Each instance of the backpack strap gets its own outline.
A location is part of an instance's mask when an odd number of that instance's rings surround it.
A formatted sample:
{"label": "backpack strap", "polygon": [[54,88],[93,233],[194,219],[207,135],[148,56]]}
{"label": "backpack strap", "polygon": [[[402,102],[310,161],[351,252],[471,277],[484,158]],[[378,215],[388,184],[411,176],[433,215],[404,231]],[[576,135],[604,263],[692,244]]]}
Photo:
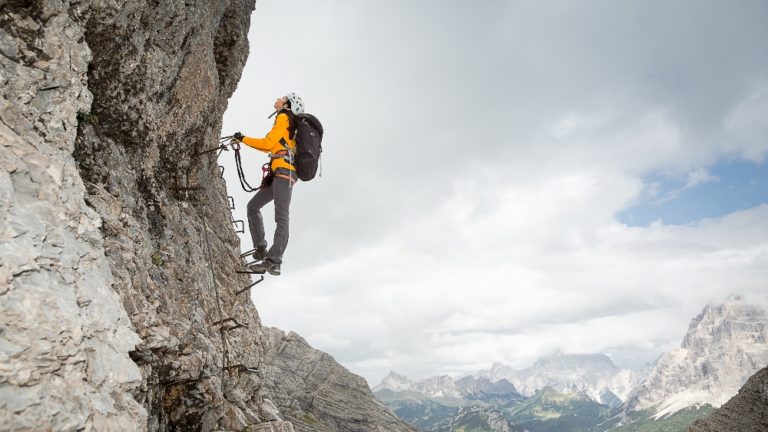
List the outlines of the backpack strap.
{"label": "backpack strap", "polygon": [[283,146],[285,150],[292,153],[294,152],[290,147],[284,137],[281,137],[279,143]]}
{"label": "backpack strap", "polygon": [[277,159],[282,159],[284,160],[291,165],[294,165],[294,154],[288,151],[280,151],[276,153],[269,153],[268,155],[272,160]]}
{"label": "backpack strap", "polygon": [[286,149],[273,153],[269,153],[268,156],[272,159],[279,159],[281,158],[291,165],[294,165],[294,158],[295,154],[290,148],[284,138],[280,138],[280,144]]}

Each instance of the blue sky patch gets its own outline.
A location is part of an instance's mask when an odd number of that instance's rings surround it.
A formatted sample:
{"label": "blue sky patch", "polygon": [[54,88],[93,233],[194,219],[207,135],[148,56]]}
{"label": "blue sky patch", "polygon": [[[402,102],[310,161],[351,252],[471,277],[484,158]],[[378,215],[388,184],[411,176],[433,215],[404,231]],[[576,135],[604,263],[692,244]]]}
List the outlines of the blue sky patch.
{"label": "blue sky patch", "polygon": [[768,163],[759,164],[754,162],[742,160],[738,161],[723,161],[707,169],[692,172],[686,177],[672,177],[659,173],[652,174],[644,179],[645,190],[640,200],[617,215],[619,221],[630,226],[646,226],[659,219],[666,224],[686,224],[706,218],[720,217],[736,211],[748,209],[768,202]]}

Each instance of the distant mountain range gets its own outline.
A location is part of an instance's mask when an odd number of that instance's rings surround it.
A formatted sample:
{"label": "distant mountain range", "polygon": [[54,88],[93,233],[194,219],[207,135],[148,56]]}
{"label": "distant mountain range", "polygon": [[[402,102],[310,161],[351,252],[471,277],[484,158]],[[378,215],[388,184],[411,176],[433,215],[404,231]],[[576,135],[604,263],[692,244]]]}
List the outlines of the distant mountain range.
{"label": "distant mountain range", "polygon": [[421,398],[442,399],[450,400],[451,399],[471,401],[482,401],[487,402],[495,400],[516,401],[525,399],[508,380],[502,379],[492,383],[488,378],[468,376],[456,381],[448,375],[438,376],[415,382],[410,381],[403,376],[390,372],[378,386],[374,387],[373,391],[377,394],[385,390],[395,393],[416,394]]}
{"label": "distant mountain range", "polygon": [[[594,401],[584,394],[562,394],[550,387],[546,387],[536,392],[529,398],[519,395],[516,391],[505,394],[494,393],[490,398],[484,397],[472,400],[468,398],[431,398],[417,392],[408,390],[396,392],[387,388],[377,387],[375,394],[383,402],[400,418],[412,424],[421,430],[434,432],[471,431],[496,432],[502,431],[521,432],[526,430],[530,432],[574,432],[583,431],[598,432],[598,425],[610,420],[611,408]],[[482,395],[487,396],[489,392],[483,391]]]}
{"label": "distant mountain range", "polygon": [[[568,355],[560,353],[537,361],[532,367],[519,371],[498,363],[489,370],[455,380],[447,374],[413,382],[392,371],[373,391],[396,415],[423,430],[437,432],[457,430],[555,432],[598,430],[591,428],[610,419],[611,407],[621,405],[623,401],[618,397],[624,397],[629,393],[627,379],[637,381],[635,372],[618,369],[607,355]],[[519,392],[513,379],[526,389],[527,395]]]}
{"label": "distant mountain range", "polygon": [[[399,417],[423,430],[436,431],[449,431],[458,430],[459,425],[474,424],[477,430],[501,431],[516,430],[509,425],[503,426],[506,421],[497,421],[501,417],[489,407],[512,405],[527,399],[515,390],[515,386],[503,379],[493,383],[488,379],[468,376],[456,381],[452,377],[445,375],[414,382],[392,371],[380,384],[373,389],[375,395],[389,407]],[[486,425],[478,429],[480,423]]]}
{"label": "distant mountain range", "polygon": [[[559,353],[539,360],[526,369],[518,370],[502,364],[494,364],[491,368],[457,380],[446,374],[414,382],[392,371],[373,392],[400,417],[425,431],[462,430],[485,431],[508,430],[575,432],[605,431],[615,427],[617,431],[659,430],[681,431],[696,419],[704,416],[736,394],[739,388],[753,374],[768,364],[768,315],[762,299],[755,303],[733,296],[722,304],[706,306],[692,321],[680,347],[662,355],[643,380],[642,372],[616,368],[609,356],[602,354],[576,355]],[[468,429],[449,429],[462,422],[487,425]],[[500,416],[508,423],[496,421]]]}
{"label": "distant mountain range", "polygon": [[405,377],[391,371],[373,391],[377,393],[385,389],[395,392],[414,392],[428,398],[446,398],[475,400],[493,397],[511,400],[521,400],[534,395],[537,391],[547,387],[561,393],[576,393],[585,395],[596,402],[611,406],[619,406],[625,401],[629,393],[640,381],[639,373],[631,370],[617,368],[609,357],[603,354],[575,355],[559,353],[539,360],[530,367],[523,370],[517,370],[502,364],[494,364],[490,370],[481,371],[476,374],[456,380],[447,375],[431,377],[420,381],[410,381]]}
{"label": "distant mountain range", "polygon": [[538,360],[531,366],[523,370],[517,370],[501,364],[494,364],[490,370],[478,372],[477,376],[488,377],[492,382],[501,379],[505,379],[512,383],[524,396],[531,396],[538,390],[548,387],[562,393],[580,393],[585,394],[593,400],[600,403],[611,406],[617,406],[624,402],[631,391],[642,379],[639,373],[633,370],[617,368],[611,359],[605,354],[558,354]]}

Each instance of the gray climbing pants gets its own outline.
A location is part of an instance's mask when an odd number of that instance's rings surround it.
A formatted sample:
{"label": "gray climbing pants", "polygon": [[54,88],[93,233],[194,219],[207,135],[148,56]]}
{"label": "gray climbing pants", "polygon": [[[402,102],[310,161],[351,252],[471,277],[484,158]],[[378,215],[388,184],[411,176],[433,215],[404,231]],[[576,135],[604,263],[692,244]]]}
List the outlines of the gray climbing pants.
{"label": "gray climbing pants", "polygon": [[[276,228],[272,245],[267,254],[269,260],[276,263],[281,263],[289,238],[289,210],[293,185],[288,179],[276,176],[270,186],[259,190],[247,205],[247,214],[251,236],[253,241],[254,248],[265,247],[267,246],[261,208],[270,202],[274,200]],[[278,168],[277,174],[288,175],[295,179],[295,173]]]}

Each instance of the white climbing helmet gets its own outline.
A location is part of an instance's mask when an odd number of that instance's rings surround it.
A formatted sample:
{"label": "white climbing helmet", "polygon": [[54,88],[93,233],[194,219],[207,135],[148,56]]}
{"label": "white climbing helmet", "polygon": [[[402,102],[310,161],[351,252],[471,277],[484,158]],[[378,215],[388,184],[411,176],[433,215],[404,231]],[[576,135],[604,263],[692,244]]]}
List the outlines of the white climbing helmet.
{"label": "white climbing helmet", "polygon": [[300,114],[304,113],[304,103],[302,99],[296,94],[291,92],[286,95],[287,98],[291,105],[291,111],[295,114]]}

